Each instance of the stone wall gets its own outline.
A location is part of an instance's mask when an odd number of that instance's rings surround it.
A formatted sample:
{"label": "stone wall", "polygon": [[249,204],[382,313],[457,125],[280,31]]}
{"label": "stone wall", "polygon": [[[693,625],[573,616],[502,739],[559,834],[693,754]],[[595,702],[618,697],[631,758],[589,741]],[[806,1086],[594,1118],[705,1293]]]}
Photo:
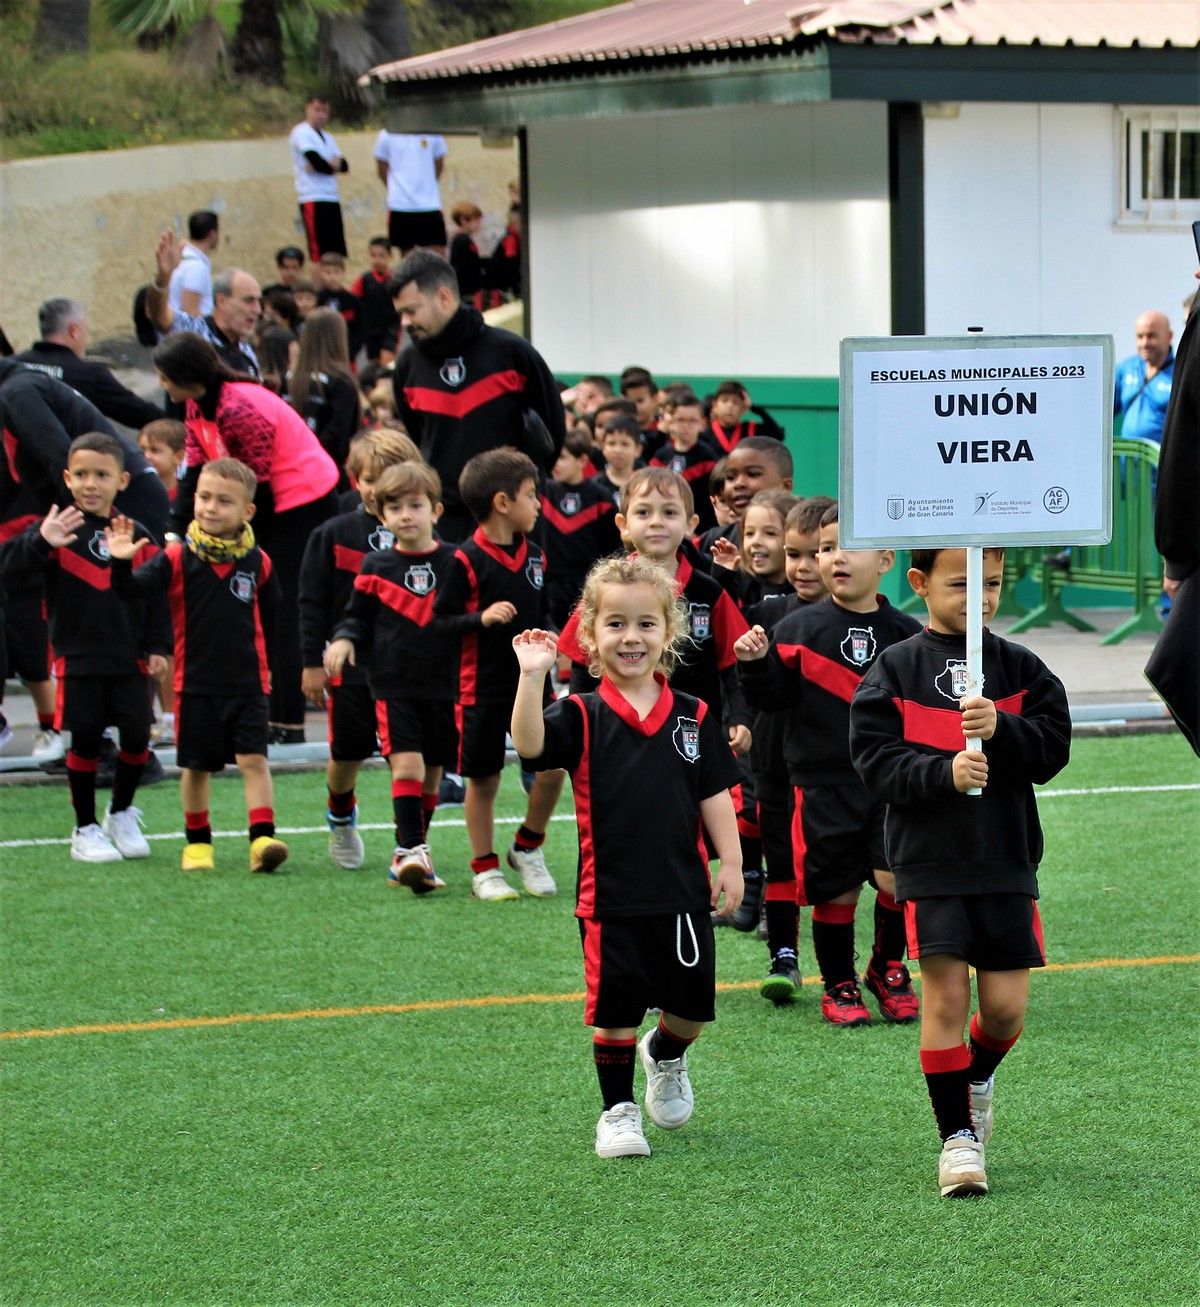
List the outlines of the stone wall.
{"label": "stone wall", "polygon": [[[221,214],[222,240],[215,267],[242,266],[266,282],[274,279],[273,253],[281,244],[303,244],[287,141],[279,140],[192,143],[0,163],[0,323],[16,348],[25,348],[36,336],[36,309],[44,299],[67,294],[87,305],[94,340],[132,335],[130,311],[134,292],[153,275],[153,247],[159,230],[170,223],[183,231],[188,212],[209,208]],[[475,137],[451,137],[440,189],[447,211],[458,198],[474,200],[487,214],[481,246],[486,249],[503,230],[509,183],[518,177],[516,146],[484,148]],[[351,169],[340,181],[352,275],[367,267],[366,242],[387,229],[384,189],[375,174],[373,151],[376,132],[334,133]]]}

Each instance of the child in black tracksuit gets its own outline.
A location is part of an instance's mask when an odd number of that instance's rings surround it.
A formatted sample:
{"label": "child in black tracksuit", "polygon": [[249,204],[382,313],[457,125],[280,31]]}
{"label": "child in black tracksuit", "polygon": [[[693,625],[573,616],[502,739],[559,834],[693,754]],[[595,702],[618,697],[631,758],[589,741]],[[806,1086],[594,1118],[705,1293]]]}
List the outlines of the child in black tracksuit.
{"label": "child in black tracksuit", "polygon": [[[850,712],[850,745],[855,766],[875,800],[885,802],[887,842],[898,898],[903,903],[911,958],[920,958],[922,983],[921,1062],[943,1146],[938,1165],[941,1195],[987,1194],[984,1149],[992,1130],[993,1073],[1023,1030],[1030,968],[1046,964],[1039,916],[1037,871],[1044,847],[1032,786],[1051,780],[1069,761],[1070,719],[1064,688],[1035,655],[984,630],[982,694],[966,698],[965,625],[965,551],[960,549],[914,549],[908,580],[927,603],[929,624],[923,632],[883,652],[857,689]],[[996,612],[1005,562],[1002,549],[984,553],[984,622]],[[976,969],[979,1006],[969,1025],[970,1044],[962,1043],[970,1005],[969,965]],[[980,750],[965,747],[975,737],[983,742]]]}

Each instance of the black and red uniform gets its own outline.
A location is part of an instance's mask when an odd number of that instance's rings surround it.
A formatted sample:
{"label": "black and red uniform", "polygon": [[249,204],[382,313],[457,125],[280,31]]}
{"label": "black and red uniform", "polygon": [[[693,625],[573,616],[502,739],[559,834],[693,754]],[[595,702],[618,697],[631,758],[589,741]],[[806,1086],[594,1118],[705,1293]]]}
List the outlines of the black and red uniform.
{"label": "black and red uniform", "polygon": [[[299,602],[301,644],[304,668],[321,667],[326,645],[345,613],[356,578],[365,560],[374,553],[390,551],[396,542],[393,533],[360,503],[355,510],[327,520],[310,535],[301,564]],[[327,710],[330,757],[336,761],[362,761],[376,751],[376,714],[364,669],[348,663],[340,676],[327,684]]]}
{"label": "black and red uniform", "polygon": [[982,747],[990,768],[982,796],[964,796],[952,783],[952,758],[965,747],[958,701],[966,692],[965,638],[926,630],[885,651],[859,685],[850,710],[850,746],[855,766],[875,800],[886,804],[886,839],[898,898],[904,902],[910,957],[949,952],[984,970],[1018,969],[1045,964],[1036,904],[1043,839],[1032,785],[1050,781],[1069,761],[1071,722],[1063,685],[1031,651],[984,631],[982,692],[997,705],[997,731]]}
{"label": "black and red uniform", "polygon": [[864,883],[873,867],[885,869],[882,807],[866,790],[852,766],[848,742],[850,702],[861,678],[882,650],[921,629],[919,623],[878,595],[874,613],[853,613],[829,596],[782,619],[774,629],[766,658],[737,664],[742,685],[749,703],[764,710],[788,708],[783,749],[793,793],[792,841],[799,904],[823,904]]}
{"label": "black and red uniform", "polygon": [[690,450],[678,451],[668,442],[656,448],[648,461],[650,466],[665,467],[683,477],[692,490],[695,512],[699,519],[696,532],[703,533],[716,526],[716,517],[711,501],[710,474],[722,455],[713,442],[702,435]]}
{"label": "black and red uniform", "polygon": [[573,780],[579,841],[576,917],[580,920],[587,986],[585,1024],[611,1028],[636,1027],[652,1005],[689,1020],[710,1021],[714,1016],[715,974],[710,905],[711,885],[699,804],[736,783],[736,768],[716,717],[701,700],[673,689],[658,675],[661,688],[656,706],[644,720],[607,679],[597,691],[558,701],[545,710],[545,741],[541,755],[524,761],[535,770],[568,769]]}
{"label": "black and red uniform", "polygon": [[396,548],[367,556],[353,582],[348,602],[331,638],[352,640],[361,659],[360,667],[345,669],[367,677],[373,701],[382,754],[420,752],[428,766],[453,766],[456,758],[455,697],[455,641],[433,626],[437,600],[454,558],[455,547],[437,542],[430,551],[410,552]]}
{"label": "black and red uniform", "polygon": [[367,269],[351,284],[350,291],[359,300],[359,326],[368,361],[378,361],[381,351],[395,352],[400,333],[399,315],[389,290],[391,273],[378,274],[372,269]]}
{"label": "black and red uniform", "polygon": [[489,263],[482,257],[473,237],[469,233],[459,232],[452,238],[449,249],[448,260],[454,269],[462,299],[480,310],[492,307],[491,297],[488,292],[489,278]]}
{"label": "black and red uniform", "polygon": [[273,637],[280,592],[269,557],[256,545],[235,561],[212,564],[201,559],[183,542],[173,542],[135,572],[129,563],[113,560],[113,588],[122,599],[137,600],[166,593],[174,629],[174,688],[176,696],[177,762],[182,768],[218,772],[238,754],[267,753],[270,680],[267,645]]}
{"label": "black and red uniform", "polygon": [[709,435],[714,444],[720,449],[722,456],[731,452],[742,440],[755,436],[765,437],[784,441],[785,431],[763,408],[754,407],[749,410],[758,420],[744,419],[732,428],[726,428],[714,419],[710,421]]}
{"label": "black and red uniform", "polygon": [[[497,775],[503,769],[506,739],[519,676],[519,666],[512,645],[513,633],[547,625],[544,555],[538,545],[521,535],[509,547],[492,542],[480,527],[469,540],[457,547],[435,601],[436,629],[440,634],[460,637],[456,698],[460,756],[457,771],[465,777],[479,778]],[[508,624],[484,627],[481,613],[500,600],[512,603],[517,612]]]}
{"label": "black and red uniform", "polygon": [[548,567],[547,589],[550,617],[558,628],[564,625],[580,595],[584,579],[594,562],[622,548],[615,522],[615,508],[610,497],[592,482],[585,481],[573,486],[551,479],[546,483],[541,495],[540,530]]}
{"label": "black and red uniform", "polygon": [[348,355],[352,364],[363,342],[362,306],[357,294],[351,290],[322,288],[317,294],[317,307],[328,307],[339,313],[345,322],[347,328],[349,351]]}

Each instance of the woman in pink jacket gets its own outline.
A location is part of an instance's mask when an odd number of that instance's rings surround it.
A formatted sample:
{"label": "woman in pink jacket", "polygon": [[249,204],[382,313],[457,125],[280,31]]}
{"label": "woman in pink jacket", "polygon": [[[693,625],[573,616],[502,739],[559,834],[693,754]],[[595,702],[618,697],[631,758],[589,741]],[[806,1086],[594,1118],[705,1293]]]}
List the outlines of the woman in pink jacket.
{"label": "woman in pink jacket", "polygon": [[299,573],[305,546],[314,528],[338,511],[335,489],[340,471],[302,418],[279,396],[225,366],[210,343],[190,332],[169,335],[155,350],[154,361],[164,390],[173,402],[186,404],[186,472],[174,505],[175,530],[182,535],[190,522],[195,486],[202,464],[219,457],[233,457],[247,464],[259,478],[253,527],[257,539],[272,561],[283,593],[271,661],[273,742],[292,743],[304,741],[304,700],[300,689],[301,663],[298,617]]}

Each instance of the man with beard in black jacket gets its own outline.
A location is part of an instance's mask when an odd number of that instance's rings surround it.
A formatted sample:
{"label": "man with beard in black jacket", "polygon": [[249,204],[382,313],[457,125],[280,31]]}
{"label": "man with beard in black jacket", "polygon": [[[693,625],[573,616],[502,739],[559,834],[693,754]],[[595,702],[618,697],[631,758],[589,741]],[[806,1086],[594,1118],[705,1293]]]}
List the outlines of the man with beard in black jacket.
{"label": "man with beard in black jacket", "polygon": [[455,272],[446,260],[426,250],[415,250],[400,263],[389,288],[409,340],[396,361],[393,381],[398,414],[426,460],[440,474],[446,508],[438,526],[439,537],[451,543],[468,539],[475,524],[458,494],[458,477],[468,460],[485,451],[511,444],[531,457],[544,474],[551,470],[565,439],[564,412],[556,384],[544,360],[528,342],[516,334],[486,325],[478,311],[462,304]]}

